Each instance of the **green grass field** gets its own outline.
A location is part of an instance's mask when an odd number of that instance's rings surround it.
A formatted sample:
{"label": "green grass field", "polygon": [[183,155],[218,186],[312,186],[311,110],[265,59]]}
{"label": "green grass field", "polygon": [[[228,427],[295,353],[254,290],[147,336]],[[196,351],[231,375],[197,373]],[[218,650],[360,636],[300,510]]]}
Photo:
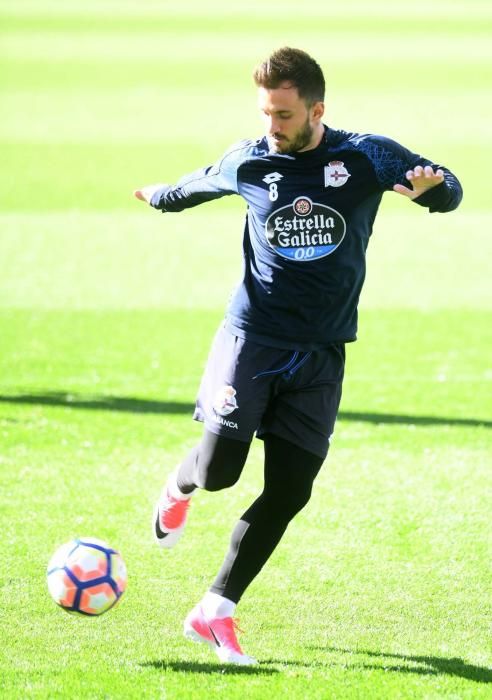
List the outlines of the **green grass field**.
{"label": "green grass field", "polygon": [[[1,476],[0,621],[0,693],[2,698],[152,698],[297,699],[490,698],[492,685],[491,622],[491,383],[492,303],[490,272],[492,212],[488,172],[491,159],[492,8],[486,0],[398,3],[357,1],[268,4],[255,0],[172,3],[161,0],[65,0],[3,0],[0,6],[0,165],[0,472]],[[215,160],[233,141],[262,133],[250,74],[256,62],[283,43],[307,49],[322,63],[327,79],[327,123],[348,130],[383,133],[451,168],[462,180],[466,197],[457,213],[433,216],[394,194],[385,197],[370,248],[368,278],[361,302],[359,341],[348,348],[347,377],[335,439],[311,499],[239,606],[244,649],[261,661],[256,668],[224,668],[212,654],[181,637],[182,619],[211,583],[222,560],[234,522],[261,489],[262,443],[255,444],[241,482],[228,492],[198,494],[185,538],[172,553],[155,550],[149,531],[153,503],[169,470],[199,438],[201,428],[189,418],[209,343],[239,272],[243,202],[232,197],[176,216],[155,213],[131,197],[133,188],[155,181],[173,181],[183,173]],[[45,569],[54,548],[79,534],[101,537],[120,549],[129,569],[129,586],[120,606],[100,619],[75,619],[54,606],[46,590]]]}

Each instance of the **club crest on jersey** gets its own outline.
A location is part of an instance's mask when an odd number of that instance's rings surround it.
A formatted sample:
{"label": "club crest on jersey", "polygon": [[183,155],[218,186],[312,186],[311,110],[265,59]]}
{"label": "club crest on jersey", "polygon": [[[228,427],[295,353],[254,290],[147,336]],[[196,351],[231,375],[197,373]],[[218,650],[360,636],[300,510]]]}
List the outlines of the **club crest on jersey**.
{"label": "club crest on jersey", "polygon": [[221,416],[226,416],[230,414],[238,408],[236,397],[235,399],[236,391],[232,386],[224,386],[216,394],[213,404],[213,408],[216,413]]}
{"label": "club crest on jersey", "polygon": [[331,161],[328,166],[325,166],[324,173],[325,187],[340,187],[345,184],[350,176],[351,176],[345,167],[343,161]]}
{"label": "club crest on jersey", "polygon": [[312,261],[329,255],[336,250],[344,238],[346,230],[346,223],[342,215],[333,208],[314,202],[307,196],[299,196],[294,202],[275,211],[269,216],[265,224],[266,236],[269,245],[282,257],[297,261]]}

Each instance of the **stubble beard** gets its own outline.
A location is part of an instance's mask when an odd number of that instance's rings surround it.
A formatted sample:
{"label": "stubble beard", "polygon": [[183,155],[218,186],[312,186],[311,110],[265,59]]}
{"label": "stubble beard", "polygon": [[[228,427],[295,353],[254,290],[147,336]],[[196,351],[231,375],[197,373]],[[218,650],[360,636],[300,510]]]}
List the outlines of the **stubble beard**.
{"label": "stubble beard", "polygon": [[293,153],[302,150],[311,143],[314,134],[314,130],[311,126],[308,118],[303,126],[297,133],[292,140],[278,143],[273,143],[271,150],[275,153],[282,154]]}

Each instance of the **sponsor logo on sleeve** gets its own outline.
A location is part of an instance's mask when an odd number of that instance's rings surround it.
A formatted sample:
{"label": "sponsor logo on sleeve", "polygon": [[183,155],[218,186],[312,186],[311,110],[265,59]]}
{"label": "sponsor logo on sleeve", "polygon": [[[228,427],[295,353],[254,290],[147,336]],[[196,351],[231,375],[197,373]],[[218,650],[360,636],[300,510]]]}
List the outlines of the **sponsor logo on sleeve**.
{"label": "sponsor logo on sleeve", "polygon": [[342,215],[330,207],[314,202],[306,196],[302,196],[295,199],[293,203],[274,211],[268,218],[265,225],[267,242],[282,257],[301,262],[315,260],[331,254],[341,244],[346,232],[346,223]]}

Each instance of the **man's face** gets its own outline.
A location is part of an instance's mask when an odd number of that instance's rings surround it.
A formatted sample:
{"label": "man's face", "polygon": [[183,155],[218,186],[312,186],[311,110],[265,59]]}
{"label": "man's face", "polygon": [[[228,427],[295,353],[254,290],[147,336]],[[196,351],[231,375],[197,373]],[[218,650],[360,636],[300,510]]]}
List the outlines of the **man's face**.
{"label": "man's face", "polygon": [[265,124],[265,131],[269,141],[271,151],[281,154],[307,150],[315,147],[319,141],[319,132],[324,108],[323,103],[319,102],[308,108],[304,99],[300,98],[297,89],[287,82],[274,89],[269,89],[261,87],[258,90],[258,102]]}

